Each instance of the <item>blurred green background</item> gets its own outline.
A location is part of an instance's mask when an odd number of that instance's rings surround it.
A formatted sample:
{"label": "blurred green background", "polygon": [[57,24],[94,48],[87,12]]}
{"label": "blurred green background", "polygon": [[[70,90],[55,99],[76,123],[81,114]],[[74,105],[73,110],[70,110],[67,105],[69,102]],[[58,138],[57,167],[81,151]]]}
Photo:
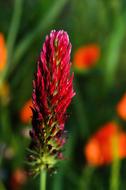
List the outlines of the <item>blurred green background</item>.
{"label": "blurred green background", "polygon": [[[20,111],[26,101],[30,99],[32,94],[32,82],[36,68],[36,61],[43,43],[47,34],[53,29],[57,30],[62,29],[68,32],[72,46],[72,50],[71,61],[74,62],[74,55],[77,49],[88,44],[96,44],[100,50],[100,57],[96,65],[86,70],[79,71],[73,67],[72,68],[75,73],[74,84],[76,94],[68,111],[70,116],[66,124],[66,129],[68,134],[68,138],[64,150],[65,160],[57,166],[57,173],[52,175],[48,174],[47,181],[47,189],[56,190],[118,190],[124,190],[126,187],[126,162],[125,158],[120,161],[120,167],[119,176],[115,183],[115,187],[111,189],[111,174],[112,164],[104,166],[96,167],[88,165],[84,153],[84,148],[87,142],[96,131],[105,123],[112,120],[117,120],[126,132],[126,122],[118,117],[116,111],[116,105],[126,90],[126,4],[126,0],[26,0],[0,0],[0,32],[4,34],[7,51],[7,63],[5,69],[0,72],[0,82],[1,86],[5,81],[8,85],[9,91],[7,99],[1,95],[2,87],[0,94],[0,185],[0,190],[10,189],[31,189],[35,190],[39,189],[39,177],[34,178],[26,176],[24,171],[26,167],[25,161],[26,159],[26,150],[30,142],[30,138],[26,135],[24,135],[31,126],[22,123],[20,119]],[[16,170],[20,170],[19,175],[19,181],[14,176]]]}

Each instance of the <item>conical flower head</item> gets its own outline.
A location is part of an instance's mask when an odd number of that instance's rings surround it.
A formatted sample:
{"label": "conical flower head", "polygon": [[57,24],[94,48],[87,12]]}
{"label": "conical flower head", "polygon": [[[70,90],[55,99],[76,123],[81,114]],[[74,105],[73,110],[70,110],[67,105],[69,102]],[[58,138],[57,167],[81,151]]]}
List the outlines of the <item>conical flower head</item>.
{"label": "conical flower head", "polygon": [[53,30],[48,37],[47,36],[40,54],[37,64],[37,71],[35,75],[35,79],[33,82],[33,95],[32,93],[33,104],[32,111],[33,109],[32,125],[33,127],[30,133],[32,140],[32,142],[30,146],[31,152],[30,158],[33,166],[34,172],[38,172],[42,169],[51,169],[55,164],[58,160],[62,158],[62,147],[65,142],[65,138],[64,125],[66,117],[66,110],[70,103],[72,98],[75,94],[73,88],[73,75],[70,74],[70,69],[71,65],[70,61],[71,45],[69,41],[69,38],[66,32],[62,31],[57,31]]}

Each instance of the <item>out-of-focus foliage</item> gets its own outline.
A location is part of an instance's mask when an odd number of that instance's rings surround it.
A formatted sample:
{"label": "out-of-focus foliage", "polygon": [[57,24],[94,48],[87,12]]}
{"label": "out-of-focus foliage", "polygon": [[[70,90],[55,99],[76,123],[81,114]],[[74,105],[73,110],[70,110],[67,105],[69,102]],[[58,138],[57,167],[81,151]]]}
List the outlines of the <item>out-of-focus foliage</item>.
{"label": "out-of-focus foliage", "polygon": [[[126,21],[126,0],[47,0],[5,0],[7,1],[0,0],[0,32],[5,39],[5,43],[7,54],[7,60],[4,67],[0,72],[0,190],[10,189],[15,190],[20,188],[24,190],[29,188],[34,190],[39,189],[39,177],[33,178],[27,176],[26,171],[27,166],[25,162],[27,149],[30,141],[28,132],[31,127],[30,118],[24,124],[21,118],[21,111],[31,97],[32,89],[32,82],[36,68],[36,61],[45,38],[45,35],[53,29],[63,29],[68,32],[72,46],[72,54],[71,61],[74,62],[74,56],[80,47],[88,48],[92,44],[96,45],[99,49],[100,54],[97,61],[86,69],[84,67],[77,69],[78,64],[77,59],[72,68],[75,73],[74,83],[76,91],[76,95],[69,110],[70,116],[65,127],[68,132],[68,139],[64,150],[65,160],[57,166],[57,173],[52,175],[48,174],[47,181],[47,189],[60,190],[66,189],[71,190],[124,190],[126,186],[126,161],[125,157],[121,158],[116,155],[115,144],[110,151],[115,152],[113,158],[108,164],[98,166],[89,164],[85,154],[85,148],[87,144],[98,131],[107,123],[113,121],[119,126],[120,130],[125,134],[126,128],[125,118],[120,116],[120,112],[124,117],[126,108],[126,103],[124,100],[119,108],[118,105],[126,91],[126,29],[125,25]],[[94,60],[91,52],[84,59],[83,54],[81,60],[88,60],[80,64],[88,64]],[[3,58],[3,48],[0,41],[0,65]],[[105,148],[109,144],[108,141],[103,143]],[[25,116],[29,116],[28,109]],[[126,148],[122,142],[123,150]],[[93,145],[92,152],[96,150]]]}

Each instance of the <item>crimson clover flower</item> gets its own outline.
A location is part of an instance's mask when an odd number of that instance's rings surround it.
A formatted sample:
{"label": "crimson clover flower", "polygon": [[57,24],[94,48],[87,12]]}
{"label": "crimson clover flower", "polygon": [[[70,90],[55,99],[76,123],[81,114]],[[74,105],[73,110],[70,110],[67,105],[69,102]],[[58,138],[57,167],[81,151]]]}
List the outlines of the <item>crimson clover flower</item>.
{"label": "crimson clover flower", "polygon": [[37,70],[35,74],[35,78],[33,82],[33,88],[32,99],[33,103],[32,110],[33,114],[32,119],[32,130],[30,131],[30,135],[32,140],[29,149],[30,154],[29,156],[29,160],[32,166],[33,173],[38,173],[42,170],[51,170],[57,162],[59,160],[63,158],[62,152],[62,148],[66,140],[64,128],[64,124],[66,119],[66,110],[70,103],[72,98],[75,94],[73,87],[73,75],[70,74],[71,62],[70,63],[71,44],[69,40],[68,34],[62,30],[58,31],[52,30],[49,36],[47,36],[42,49],[39,56],[37,64]]}

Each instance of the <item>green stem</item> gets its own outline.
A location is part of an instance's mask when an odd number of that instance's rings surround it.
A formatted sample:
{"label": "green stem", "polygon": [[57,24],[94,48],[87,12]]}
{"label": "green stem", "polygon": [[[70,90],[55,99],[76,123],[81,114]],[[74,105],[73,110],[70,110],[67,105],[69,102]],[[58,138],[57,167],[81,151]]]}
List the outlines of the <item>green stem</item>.
{"label": "green stem", "polygon": [[46,171],[45,170],[41,170],[40,175],[40,190],[46,190]]}
{"label": "green stem", "polygon": [[112,151],[113,149],[113,161],[111,171],[110,186],[110,190],[119,190],[119,184],[120,170],[120,166],[121,164],[118,153],[118,147],[117,149],[118,145],[117,138],[114,138],[113,145],[114,145]]}
{"label": "green stem", "polygon": [[125,28],[125,22],[126,16],[125,14],[120,16],[116,19],[115,27],[112,33],[108,42],[108,46],[107,51],[105,57],[104,77],[105,81],[105,89],[107,89],[111,87],[115,83],[116,77],[117,67],[118,69],[119,58],[121,50],[122,45],[124,41],[125,33],[126,29]]}
{"label": "green stem", "polygon": [[21,17],[23,0],[15,0],[14,5],[14,9],[12,19],[10,28],[7,40],[7,44],[8,54],[6,67],[3,73],[2,80],[4,80],[7,75],[9,70],[10,70],[10,65],[12,61],[13,48],[14,48],[15,43],[17,35],[19,29],[20,21]]}

